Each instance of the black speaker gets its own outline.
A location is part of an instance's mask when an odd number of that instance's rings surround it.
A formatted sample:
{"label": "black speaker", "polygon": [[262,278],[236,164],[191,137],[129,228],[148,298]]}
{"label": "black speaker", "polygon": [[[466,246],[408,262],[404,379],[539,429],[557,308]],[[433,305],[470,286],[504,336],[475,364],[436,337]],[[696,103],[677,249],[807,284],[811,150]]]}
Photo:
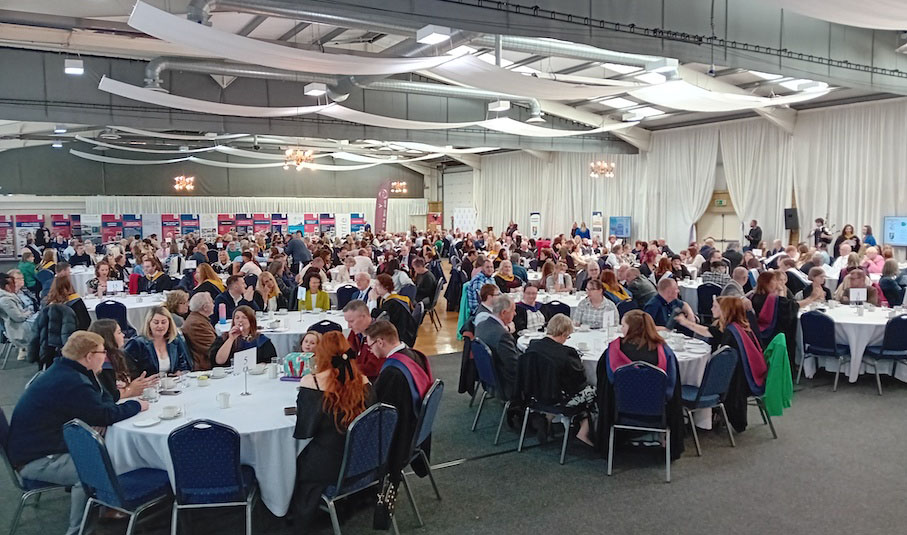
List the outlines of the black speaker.
{"label": "black speaker", "polygon": [[799,220],[797,210],[796,208],[784,208],[784,213],[785,229],[790,230],[799,230]]}

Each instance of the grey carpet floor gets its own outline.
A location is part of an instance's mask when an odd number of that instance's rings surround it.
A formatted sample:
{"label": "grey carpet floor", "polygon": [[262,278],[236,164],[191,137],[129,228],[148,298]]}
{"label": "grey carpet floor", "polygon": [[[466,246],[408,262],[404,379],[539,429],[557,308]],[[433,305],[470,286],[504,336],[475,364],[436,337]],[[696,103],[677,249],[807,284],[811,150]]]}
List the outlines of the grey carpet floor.
{"label": "grey carpet floor", "polygon": [[[400,531],[439,534],[502,533],[622,533],[699,534],[704,532],[763,535],[771,533],[824,534],[850,533],[875,534],[903,533],[907,515],[902,501],[907,493],[904,446],[907,441],[907,385],[884,379],[885,396],[876,396],[873,378],[865,376],[856,384],[843,383],[836,394],[831,392],[831,375],[821,374],[796,393],[794,407],[775,420],[780,439],[774,441],[753,407],[748,430],[737,436],[737,447],[731,449],[723,432],[703,432],[704,457],[697,457],[689,435],[686,454],[672,465],[672,484],[663,483],[663,463],[651,452],[619,451],[615,458],[615,475],[607,477],[605,461],[576,441],[570,443],[566,465],[558,465],[559,442],[538,446],[534,437],[526,439],[529,449],[516,453],[517,434],[504,430],[500,446],[492,445],[500,404],[488,404],[476,433],[468,431],[474,414],[467,396],[455,394],[459,365],[459,355],[442,355],[432,358],[433,372],[448,385],[434,433],[433,465],[451,465],[435,470],[443,501],[436,501],[427,480],[416,480],[413,486],[427,526],[420,530],[405,496],[397,503]],[[47,495],[37,508],[28,506],[18,533],[48,535],[64,533],[68,508],[68,494]],[[244,529],[241,510],[190,512],[179,533],[242,534]],[[0,405],[9,415],[33,367],[12,361],[6,371],[0,371]],[[315,526],[292,526],[257,505],[252,530],[258,533],[331,533],[327,521]],[[371,509],[359,506],[342,511],[344,533],[370,533]],[[18,498],[4,473],[0,489],[0,530],[6,530]],[[137,533],[169,534],[169,508],[139,524]],[[106,521],[91,526],[95,533],[117,534],[125,532],[125,521]]]}

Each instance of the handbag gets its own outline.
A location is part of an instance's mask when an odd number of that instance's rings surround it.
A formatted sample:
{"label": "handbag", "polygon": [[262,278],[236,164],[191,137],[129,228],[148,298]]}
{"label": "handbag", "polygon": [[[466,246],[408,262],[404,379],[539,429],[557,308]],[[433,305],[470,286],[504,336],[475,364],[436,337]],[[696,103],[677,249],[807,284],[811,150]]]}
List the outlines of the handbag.
{"label": "handbag", "polygon": [[382,485],[377,497],[377,501],[373,517],[373,529],[378,530],[386,530],[390,529],[397,499],[397,493],[399,482],[392,481],[389,475],[385,475],[382,481]]}

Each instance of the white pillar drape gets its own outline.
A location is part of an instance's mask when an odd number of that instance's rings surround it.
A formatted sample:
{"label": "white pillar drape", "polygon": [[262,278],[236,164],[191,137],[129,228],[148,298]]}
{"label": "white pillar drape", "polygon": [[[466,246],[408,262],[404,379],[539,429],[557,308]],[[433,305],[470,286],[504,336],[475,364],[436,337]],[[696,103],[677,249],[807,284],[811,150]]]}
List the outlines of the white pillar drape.
{"label": "white pillar drape", "polygon": [[[756,219],[763,231],[763,239],[770,244],[775,238],[786,241],[788,232],[784,230],[783,208],[791,205],[793,182],[792,137],[779,128],[762,119],[755,119],[750,121],[741,121],[719,126],[720,143],[728,189],[735,211],[745,226],[740,238],[748,231],[750,220]],[[740,241],[744,246],[748,242]]]}

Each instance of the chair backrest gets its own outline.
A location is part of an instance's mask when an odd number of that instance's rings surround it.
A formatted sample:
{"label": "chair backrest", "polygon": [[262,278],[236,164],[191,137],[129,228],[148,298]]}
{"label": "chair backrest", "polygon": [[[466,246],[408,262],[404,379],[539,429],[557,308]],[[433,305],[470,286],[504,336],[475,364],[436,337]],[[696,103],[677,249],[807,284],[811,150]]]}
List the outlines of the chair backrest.
{"label": "chair backrest", "polygon": [[644,362],[634,362],[616,369],[613,382],[615,401],[616,423],[621,423],[624,416],[634,422],[658,423],[664,419],[665,409],[665,395],[667,380],[667,376],[665,372],[657,367]]}
{"label": "chair backrest", "polygon": [[116,320],[121,329],[124,330],[129,326],[127,318],[127,307],[123,303],[113,300],[107,300],[98,304],[95,309],[96,317],[100,319],[104,318]]}
{"label": "chair backrest", "polygon": [[812,346],[818,348],[833,350],[835,347],[835,327],[834,320],[827,315],[819,311],[811,311],[803,314],[800,318],[804,346]]}
{"label": "chair backrest", "polygon": [[562,302],[554,300],[544,305],[543,315],[548,319],[559,313],[561,313],[570,318],[571,312],[570,306]]}
{"label": "chair backrest", "polygon": [[337,288],[336,292],[338,309],[343,309],[359,291],[358,287],[350,284],[346,284]]}
{"label": "chair backrest", "polygon": [[239,433],[231,427],[217,422],[202,419],[190,422],[173,430],[168,437],[168,446],[173,468],[176,496],[179,504],[236,502],[245,500],[241,470],[240,439]]}
{"label": "chair backrest", "polygon": [[341,332],[343,331],[342,326],[335,322],[328,320],[322,320],[310,326],[308,330],[311,330],[323,334],[334,331]]}
{"label": "chair backrest", "polygon": [[715,395],[722,396],[727,392],[736,367],[738,356],[737,351],[729,347],[725,347],[714,354],[709,361],[706,366],[697,396],[697,401],[702,397]]}
{"label": "chair backrest", "polygon": [[360,488],[364,487],[363,480],[372,473],[377,480],[386,465],[398,417],[396,408],[380,402],[368,408],[353,421],[348,428],[341,467],[336,485],[338,494],[342,494],[345,489],[344,483],[347,482]]}
{"label": "chair backrest", "polygon": [[9,474],[11,479],[16,487],[20,490],[23,490],[23,485],[20,477],[18,473],[11,464],[7,456],[7,448],[9,433],[9,423],[2,408],[0,408],[0,460]]}
{"label": "chair backrest", "polygon": [[625,314],[630,311],[634,310],[638,310],[641,308],[638,302],[634,300],[628,300],[617,303],[617,309],[619,314],[619,318],[622,319]]}
{"label": "chair backrest", "polygon": [[697,288],[698,306],[697,314],[711,317],[711,310],[713,298],[719,296],[723,288],[717,284],[711,283],[703,283]]}
{"label": "chair backrest", "polygon": [[404,296],[408,297],[411,303],[415,303],[416,297],[416,288],[414,284],[404,284],[397,293]]}
{"label": "chair backrest", "polygon": [[247,287],[252,286],[250,287],[255,287],[257,284],[258,280],[258,276],[254,274],[248,274],[244,276],[244,281]]}
{"label": "chair backrest", "polygon": [[474,362],[479,379],[486,391],[494,391],[497,387],[497,379],[491,352],[490,348],[482,341],[476,337],[471,344],[471,348]]}
{"label": "chair backrest", "polygon": [[78,419],[73,419],[64,425],[63,432],[64,439],[84,490],[89,497],[93,497],[105,504],[116,507],[125,507],[125,499],[118,479],[112,465],[106,446],[102,437],[84,422]]}
{"label": "chair backrest", "polygon": [[422,320],[424,315],[424,307],[422,302],[418,302],[413,306],[412,315],[416,324],[417,330],[419,325],[421,325]]}
{"label": "chair backrest", "polygon": [[427,439],[431,435],[434,421],[438,412],[444,388],[444,382],[437,378],[434,383],[423,398],[420,413],[419,413],[413,437],[412,452]]}
{"label": "chair backrest", "polygon": [[206,255],[208,260],[208,263],[212,264],[218,262],[218,258],[219,254],[217,249],[212,249],[208,251]]}
{"label": "chair backrest", "polygon": [[907,351],[907,314],[903,314],[890,319],[887,323],[882,344],[883,350],[894,351]]}
{"label": "chair backrest", "polygon": [[436,285],[436,288],[433,297],[430,301],[428,309],[430,310],[434,309],[442,294],[445,286],[443,282],[439,280]]}
{"label": "chair backrest", "polygon": [[128,286],[128,290],[129,294],[138,294],[139,282],[142,277],[142,275],[136,273],[132,273],[129,277]]}

